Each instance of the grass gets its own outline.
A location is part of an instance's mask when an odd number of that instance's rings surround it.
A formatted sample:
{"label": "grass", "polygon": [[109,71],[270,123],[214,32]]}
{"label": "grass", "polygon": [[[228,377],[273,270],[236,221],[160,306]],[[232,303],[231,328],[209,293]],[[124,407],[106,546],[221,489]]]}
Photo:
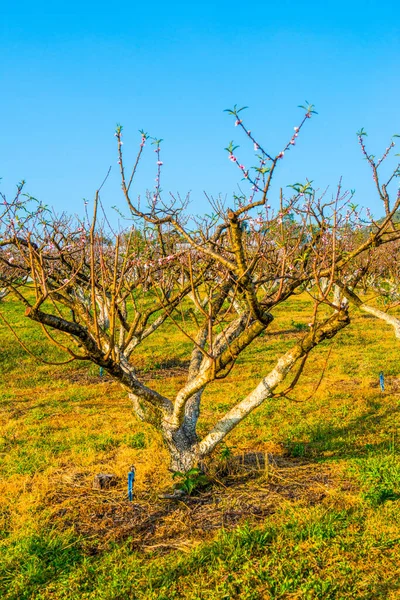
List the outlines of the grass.
{"label": "grass", "polygon": [[[300,385],[291,393],[292,401],[278,397],[266,403],[230,435],[210,463],[212,486],[180,503],[158,498],[173,485],[161,439],[151,428],[136,421],[125,393],[107,376],[101,377],[94,366],[74,364],[54,367],[38,363],[18,346],[0,324],[0,597],[6,600],[41,599],[230,599],[394,599],[400,597],[400,466],[399,439],[400,383],[397,342],[388,326],[357,313],[352,324],[333,341],[333,346],[322,344],[307,363]],[[245,395],[301,331],[307,320],[307,299],[298,297],[280,323],[245,352],[227,380],[213,384],[205,397],[199,433],[203,433],[237,400]],[[165,394],[173,394],[183,380],[186,342],[178,338],[171,325],[167,325],[141,348],[136,361],[145,379]],[[64,359],[57,349],[48,346],[39,329],[19,315],[18,307],[8,298],[0,307],[37,356],[52,361]],[[92,490],[92,478],[99,472],[116,474],[118,486],[105,491]],[[131,464],[136,466],[135,502],[126,501],[126,476]],[[385,393],[379,388],[379,371],[385,372]],[[326,363],[325,375],[319,387],[316,380]],[[258,458],[251,468],[244,464],[249,456]]]}

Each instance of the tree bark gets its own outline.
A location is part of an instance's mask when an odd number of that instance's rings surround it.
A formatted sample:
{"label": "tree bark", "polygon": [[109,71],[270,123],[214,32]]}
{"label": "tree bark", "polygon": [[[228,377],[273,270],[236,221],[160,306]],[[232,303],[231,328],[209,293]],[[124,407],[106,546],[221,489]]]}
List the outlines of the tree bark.
{"label": "tree bark", "polygon": [[348,288],[343,288],[343,293],[349,301],[353,303],[362,310],[384,321],[393,327],[396,338],[400,339],[400,319],[381,310],[377,308],[371,306],[363,302],[353,291]]}
{"label": "tree bark", "polygon": [[299,359],[304,356],[323,340],[334,337],[336,333],[349,324],[350,320],[346,311],[340,310],[313,331],[308,334],[297,344],[279,359],[275,367],[245,399],[235,405],[214,427],[211,431],[199,444],[199,450],[200,458],[210,454],[217,444],[221,442],[230,431],[256,408],[262,404],[266,399],[273,396],[273,390],[283,381]]}
{"label": "tree bark", "polygon": [[188,436],[183,426],[179,429],[175,428],[164,418],[161,428],[163,438],[169,452],[170,458],[170,470],[174,472],[178,471],[185,473],[198,464],[199,460],[199,456],[197,438],[194,442],[192,435]]}

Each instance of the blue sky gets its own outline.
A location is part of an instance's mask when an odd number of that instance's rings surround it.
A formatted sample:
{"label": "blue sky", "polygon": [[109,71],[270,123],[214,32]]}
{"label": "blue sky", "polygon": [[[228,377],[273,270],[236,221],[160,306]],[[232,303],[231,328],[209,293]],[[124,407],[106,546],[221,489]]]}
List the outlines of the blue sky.
{"label": "blue sky", "polygon": [[[124,148],[128,158],[136,154],[140,127],[163,140],[163,190],[184,194],[191,190],[192,212],[208,210],[203,192],[231,196],[241,181],[224,148],[232,138],[241,146],[238,152],[251,165],[251,148],[223,110],[236,103],[250,107],[244,115],[250,129],[271,153],[278,153],[290,137],[302,114],[297,107],[306,99],[315,104],[319,114],[308,123],[296,147],[282,160],[271,199],[274,204],[281,186],[311,178],[319,188],[334,187],[341,175],[345,188],[356,188],[358,203],[371,207],[377,216],[381,211],[366,162],[362,160],[355,133],[362,126],[369,132],[368,143],[376,155],[384,151],[393,133],[400,133],[400,9],[397,1],[279,2],[137,2],[25,2],[12,3],[5,0],[1,3],[0,28],[1,137],[0,152],[0,173],[3,191],[11,193],[16,182],[26,178],[28,191],[59,210],[82,211],[82,198],[91,198],[111,164],[113,171],[102,194],[106,204],[124,206],[119,186],[114,130],[117,122],[124,125]],[[154,186],[155,154],[149,150],[135,185],[136,194]]]}

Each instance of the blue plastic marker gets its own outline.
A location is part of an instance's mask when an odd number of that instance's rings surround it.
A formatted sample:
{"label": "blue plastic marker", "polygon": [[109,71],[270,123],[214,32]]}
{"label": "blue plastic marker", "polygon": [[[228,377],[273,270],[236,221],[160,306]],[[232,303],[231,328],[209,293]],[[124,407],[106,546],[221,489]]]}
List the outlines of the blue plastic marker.
{"label": "blue plastic marker", "polygon": [[129,473],[128,474],[128,500],[131,501],[132,501],[133,497],[133,486],[135,479],[135,469],[132,465]]}
{"label": "blue plastic marker", "polygon": [[383,372],[380,372],[379,377],[381,391],[384,392],[385,390],[384,376]]}
{"label": "blue plastic marker", "polygon": [[100,377],[102,377],[104,373],[104,371],[103,367],[100,367],[100,372],[99,370]]}

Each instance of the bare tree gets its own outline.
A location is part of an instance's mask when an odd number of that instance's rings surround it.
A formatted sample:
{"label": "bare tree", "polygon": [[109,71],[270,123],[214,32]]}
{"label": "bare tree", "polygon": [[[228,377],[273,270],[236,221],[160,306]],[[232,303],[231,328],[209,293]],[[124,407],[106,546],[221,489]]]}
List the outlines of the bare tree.
{"label": "bare tree", "polygon": [[[368,208],[369,225],[363,229],[363,236],[367,239],[384,226],[388,227],[389,234],[387,239],[392,238],[391,242],[387,245],[381,246],[372,244],[368,251],[359,256],[353,272],[346,278],[342,277],[340,283],[340,293],[347,301],[356,306],[362,311],[370,314],[392,326],[396,337],[400,340],[400,319],[388,312],[400,305],[400,281],[399,244],[397,234],[399,223],[396,202],[393,210],[388,192],[388,185],[400,175],[399,163],[393,170],[385,183],[380,176],[379,169],[395,145],[394,138],[386,149],[382,157],[378,159],[367,151],[365,143],[366,132],[362,129],[358,134],[358,139],[364,156],[372,171],[374,183],[384,208],[385,217],[378,221],[374,220]],[[380,305],[375,307],[372,303],[371,292]],[[400,191],[398,189],[397,196],[398,201]],[[369,291],[369,298],[365,297]]]}
{"label": "bare tree", "polygon": [[[22,184],[12,202],[3,197],[5,208],[1,216],[0,261],[0,286],[7,288],[26,309],[25,316],[41,325],[48,339],[68,354],[68,360],[89,360],[106,370],[126,389],[138,417],[154,425],[161,433],[170,453],[172,470],[187,471],[208,455],[225,436],[268,398],[288,393],[298,382],[308,354],[323,341],[331,338],[350,323],[349,306],[343,297],[352,299],[361,277],[354,279],[354,271],[375,248],[399,239],[400,232],[393,218],[400,205],[399,194],[391,207],[387,189],[399,172],[395,172],[385,186],[378,186],[387,216],[365,233],[357,208],[339,185],[333,197],[315,191],[309,181],[294,184],[289,198],[281,190],[274,204],[270,199],[274,174],[285,154],[295,145],[300,131],[315,110],[307,105],[304,117],[283,149],[276,154],[267,152],[244,125],[239,108],[228,111],[254,147],[258,166],[249,169],[239,162],[233,142],[227,147],[228,155],[251,190],[235,198],[231,207],[211,198],[212,214],[200,219],[188,216],[187,199],[163,195],[161,184],[162,166],[160,140],[153,140],[157,161],[156,189],[148,193],[144,207],[131,197],[131,186],[148,137],[144,132],[134,167],[127,172],[122,149],[122,127],[116,130],[122,189],[131,219],[127,229],[115,232],[102,211],[99,188],[95,195],[93,216],[80,219],[55,215],[29,197],[22,199]],[[262,343],[269,349],[268,328],[276,318],[276,307],[284,307],[299,293],[308,293],[312,306],[307,333],[294,335],[292,347],[277,358],[274,366],[245,398],[232,398],[230,410],[200,439],[197,428],[203,394],[211,383],[228,377],[241,353],[265,331]],[[190,344],[186,381],[172,398],[143,383],[135,367],[135,350],[149,335],[156,335],[167,319]],[[364,277],[369,268],[367,259],[363,267]],[[376,181],[379,164],[373,170]],[[290,382],[282,386],[291,373]]]}

